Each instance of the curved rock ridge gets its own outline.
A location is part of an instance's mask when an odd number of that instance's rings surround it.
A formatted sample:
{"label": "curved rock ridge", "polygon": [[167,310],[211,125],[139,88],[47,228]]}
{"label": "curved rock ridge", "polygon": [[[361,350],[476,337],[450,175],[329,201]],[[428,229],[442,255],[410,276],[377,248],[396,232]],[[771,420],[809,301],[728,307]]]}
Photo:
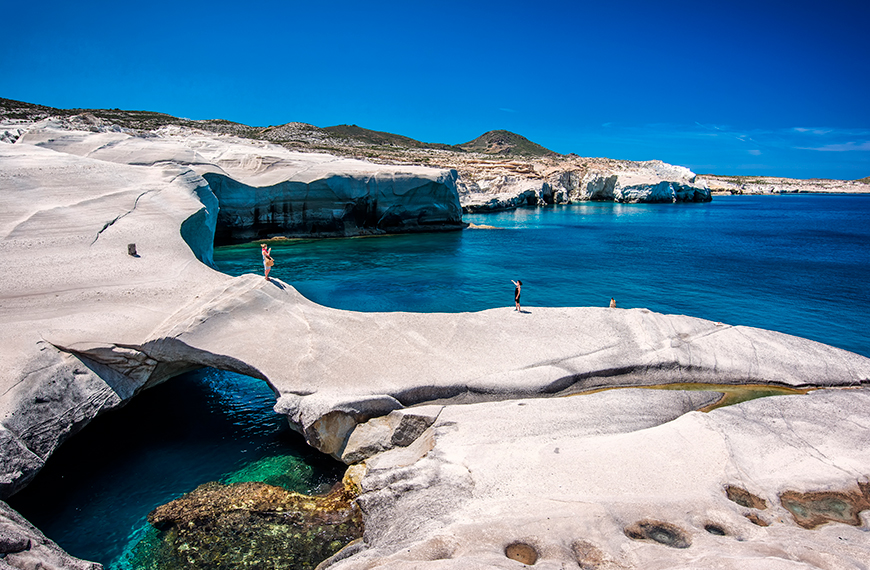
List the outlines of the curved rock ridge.
{"label": "curved rock ridge", "polygon": [[[207,267],[217,202],[200,171],[242,179],[233,169],[249,169],[245,183],[259,188],[279,183],[277,172],[255,152],[229,152],[216,161],[211,137],[191,151],[187,165],[160,157],[173,156],[172,143],[143,158],[125,133],[99,133],[101,141],[74,133],[53,138],[31,129],[12,144],[0,144],[0,324],[5,332],[0,354],[0,497],[8,497],[28,482],[56,448],[100,413],[120,406],[141,391],[192,367],[211,366],[245,373],[267,382],[276,393],[276,406],[314,447],[355,464],[367,526],[364,540],[329,561],[335,568],[512,566],[519,557],[546,568],[573,561],[583,567],[670,568],[714,561],[722,568],[768,567],[772,556],[784,567],[857,567],[849,560],[867,560],[867,512],[858,513],[859,528],[835,522],[810,530],[798,525],[779,497],[830,491],[849,498],[870,473],[865,447],[870,443],[870,359],[819,343],[774,332],[637,309],[531,308],[523,315],[506,308],[464,314],[358,313],[325,308],[307,300],[288,284],[252,275],[232,278]],[[696,411],[717,397],[711,393],[639,391],[630,387],[692,382],[773,384],[831,389],[744,403],[705,414]],[[753,510],[728,500],[725,487],[741,487],[767,501],[768,510]],[[23,548],[24,523],[10,514],[0,526],[10,529],[10,548]],[[77,561],[53,562],[50,553],[34,550],[31,555],[59,568],[74,568]],[[599,387],[626,388],[577,396]]]}
{"label": "curved rock ridge", "polygon": [[456,185],[457,171],[416,166],[387,166],[323,154],[292,152],[273,144],[207,133],[170,125],[141,136],[118,129],[90,131],[74,130],[78,123],[48,119],[27,127],[16,140],[17,145],[32,145],[61,152],[115,163],[156,167],[183,165],[203,176],[220,205],[216,212],[217,239],[219,243],[248,241],[276,236],[343,236],[420,231],[463,229]]}

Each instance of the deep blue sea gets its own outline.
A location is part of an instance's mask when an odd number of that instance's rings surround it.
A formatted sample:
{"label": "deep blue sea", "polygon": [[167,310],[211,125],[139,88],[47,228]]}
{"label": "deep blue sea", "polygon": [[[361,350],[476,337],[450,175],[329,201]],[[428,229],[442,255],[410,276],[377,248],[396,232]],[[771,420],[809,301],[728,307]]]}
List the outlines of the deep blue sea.
{"label": "deep blue sea", "polygon": [[[466,216],[465,221],[494,228],[445,233],[273,242],[274,274],[317,303],[348,310],[446,312],[473,311],[514,304],[512,279],[523,280],[523,306],[607,306],[612,296],[620,307],[645,307],[658,312],[684,314],[732,324],[760,327],[802,336],[870,356],[870,293],[870,196],[820,195],[718,197],[706,204],[629,204],[595,203]],[[130,552],[149,529],[145,517],[150,510],[208,481],[264,480],[303,492],[322,491],[342,474],[342,466],[313,452],[272,408],[276,399],[264,382],[211,369],[183,375],[140,395],[121,410],[101,416],[60,448],[34,482],[9,502],[70,553],[119,570],[131,568]],[[258,243],[216,248],[215,261],[224,272],[235,275],[263,271]]]}
{"label": "deep blue sea", "polygon": [[[461,312],[513,305],[513,280],[523,280],[523,306],[608,306],[611,296],[623,308],[644,307],[657,312],[689,315],[730,324],[760,327],[802,336],[870,356],[870,328],[866,324],[870,308],[870,196],[863,195],[716,196],[713,202],[700,204],[635,204],[593,203],[464,216],[465,221],[497,228],[444,233],[313,240],[289,240],[271,244],[276,264],[271,274],[291,284],[312,301],[331,307],[361,311]],[[225,273],[263,272],[258,243],[218,248],[214,260]]]}

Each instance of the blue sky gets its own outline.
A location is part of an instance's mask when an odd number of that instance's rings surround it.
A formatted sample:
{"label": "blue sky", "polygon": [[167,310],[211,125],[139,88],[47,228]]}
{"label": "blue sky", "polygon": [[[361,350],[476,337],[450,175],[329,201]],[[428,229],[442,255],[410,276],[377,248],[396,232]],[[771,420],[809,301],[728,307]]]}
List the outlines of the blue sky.
{"label": "blue sky", "polygon": [[707,173],[855,179],[870,176],[870,2],[663,1],[553,2],[385,2],[153,1],[146,3],[86,1],[80,2],[14,2],[4,8],[4,40],[0,46],[0,96],[62,108],[112,108],[152,110],[194,119],[220,118],[260,126],[299,121],[321,126],[349,124],[406,135],[425,142],[463,143],[493,129],[509,129],[557,152],[635,160],[659,159]]}

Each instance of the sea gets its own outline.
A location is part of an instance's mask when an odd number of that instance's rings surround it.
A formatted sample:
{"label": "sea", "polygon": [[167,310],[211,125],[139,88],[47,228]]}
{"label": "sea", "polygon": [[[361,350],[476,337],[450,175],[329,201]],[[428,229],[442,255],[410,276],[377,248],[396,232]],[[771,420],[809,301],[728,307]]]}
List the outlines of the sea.
{"label": "sea", "polygon": [[[290,284],[311,300],[333,308],[369,312],[462,312],[514,306],[514,280],[521,280],[523,309],[550,306],[608,306],[612,297],[619,308],[643,308],[662,313],[688,315],[723,323],[764,328],[812,339],[870,357],[870,292],[870,195],[717,196],[711,203],[671,204],[586,203],[463,216],[469,228],[454,232],[325,239],[282,239],[269,241],[276,262],[271,275]],[[102,415],[63,445],[27,489],[8,502],[71,554],[117,570],[141,567],[139,544],[153,532],[145,519],[150,510],[209,481],[263,480],[302,492],[321,493],[341,477],[343,466],[312,451],[272,408],[276,397],[264,383],[234,373],[205,369],[177,377],[138,396],[124,408]],[[228,274],[263,273],[259,242],[216,248],[214,258],[218,268]]]}
{"label": "sea", "polygon": [[[522,280],[522,306],[608,306],[612,297],[620,308],[642,307],[656,312],[687,315],[724,323],[764,328],[809,338],[870,357],[870,333],[866,321],[870,311],[870,195],[716,196],[710,203],[652,204],[585,203],[463,216],[472,225],[464,231],[335,239],[298,239],[274,241],[270,243],[276,263],[270,274],[290,284],[312,301],[331,307],[357,311],[465,312],[513,305],[514,280]],[[234,275],[263,272],[258,243],[216,248],[214,259],[221,270]]]}

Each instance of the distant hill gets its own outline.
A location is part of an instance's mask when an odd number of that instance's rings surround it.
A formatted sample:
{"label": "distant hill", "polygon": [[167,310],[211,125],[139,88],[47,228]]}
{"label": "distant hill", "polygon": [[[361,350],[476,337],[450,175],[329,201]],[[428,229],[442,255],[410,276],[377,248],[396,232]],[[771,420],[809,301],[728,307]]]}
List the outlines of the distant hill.
{"label": "distant hill", "polygon": [[490,131],[471,141],[457,146],[469,152],[475,152],[488,154],[534,156],[557,156],[557,153],[530,141],[521,135],[505,130]]}
{"label": "distant hill", "polygon": [[867,184],[870,184],[870,177],[868,177],[861,179],[855,181]]}
{"label": "distant hill", "polygon": [[338,138],[375,146],[391,146],[405,148],[431,148],[462,152],[462,148],[442,143],[425,143],[405,136],[362,128],[356,125],[338,125],[321,129],[333,138]]}
{"label": "distant hill", "polygon": [[138,130],[152,130],[168,125],[177,125],[236,135],[249,138],[264,139],[284,144],[293,143],[313,144],[327,149],[332,146],[379,147],[383,149],[435,149],[459,153],[474,152],[505,156],[515,155],[532,157],[553,156],[558,154],[515,133],[504,130],[490,131],[471,141],[460,145],[421,142],[406,136],[366,129],[355,125],[339,125],[322,128],[303,123],[295,123],[266,127],[255,127],[220,119],[202,120],[192,120],[150,111],[132,111],[116,109],[60,109],[8,99],[0,98],[0,118],[38,120],[52,116],[61,117],[83,116],[90,121],[89,116],[107,123]]}

